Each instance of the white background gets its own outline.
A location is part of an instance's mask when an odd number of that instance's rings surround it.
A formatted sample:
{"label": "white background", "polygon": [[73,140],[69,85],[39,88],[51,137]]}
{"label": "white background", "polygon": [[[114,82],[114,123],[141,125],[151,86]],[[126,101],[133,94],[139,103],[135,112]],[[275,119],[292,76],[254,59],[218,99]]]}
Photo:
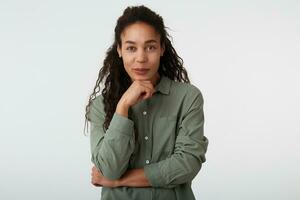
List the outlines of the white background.
{"label": "white background", "polygon": [[0,89],[1,93],[0,116],[1,123],[0,128],[0,196],[0,200],[25,199],[31,200],[74,199],[100,199],[100,188],[93,187],[90,183],[90,161],[89,138],[83,135],[85,106],[94,85],[107,48],[112,44],[113,30],[117,19],[128,5],[145,4],[163,16],[179,55],[183,58],[192,82],[202,91],[205,102],[205,134],[210,140],[207,155],[207,161],[193,182],[193,188],[197,199],[214,200],[243,200],[264,199],[280,200],[284,199],[300,200],[299,116],[300,112],[299,72],[300,32],[300,1],[277,0],[235,1],[71,1],[64,0],[33,1],[0,0]]}

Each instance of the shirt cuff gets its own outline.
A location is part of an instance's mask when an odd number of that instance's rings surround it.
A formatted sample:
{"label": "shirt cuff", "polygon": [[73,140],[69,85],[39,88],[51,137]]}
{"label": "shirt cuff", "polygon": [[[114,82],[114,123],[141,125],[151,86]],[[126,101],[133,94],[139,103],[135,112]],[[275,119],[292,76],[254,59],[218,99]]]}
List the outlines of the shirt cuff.
{"label": "shirt cuff", "polygon": [[163,179],[163,175],[159,170],[159,166],[156,165],[158,164],[152,164],[148,165],[145,165],[144,167],[144,171],[145,175],[150,183],[151,186],[156,187],[160,187],[164,185],[165,184],[165,180]]}
{"label": "shirt cuff", "polygon": [[117,113],[114,113],[114,114],[110,123],[109,127],[107,131],[111,132],[107,135],[112,135],[120,133],[130,136],[133,136],[134,128],[134,122],[128,118]]}

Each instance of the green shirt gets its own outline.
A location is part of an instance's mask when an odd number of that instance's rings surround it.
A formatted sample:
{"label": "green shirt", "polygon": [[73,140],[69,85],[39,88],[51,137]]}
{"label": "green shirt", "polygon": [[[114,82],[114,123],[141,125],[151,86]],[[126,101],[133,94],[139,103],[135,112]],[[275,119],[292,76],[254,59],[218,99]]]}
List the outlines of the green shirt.
{"label": "green shirt", "polygon": [[155,87],[156,91],[152,97],[146,100],[141,101],[130,108],[128,118],[115,113],[105,134],[102,127],[105,117],[103,99],[102,95],[97,96],[91,105],[91,109],[89,117],[91,124],[91,147],[92,161],[105,177],[112,180],[120,178],[127,169],[138,168],[144,168],[145,174],[152,187],[135,188],[131,187],[122,187],[114,188],[102,187],[101,200],[146,200],[150,199],[159,200],[190,200],[195,199],[191,186],[192,179],[196,176],[206,159],[205,156],[208,144],[208,140],[203,134],[204,117],[203,112],[203,98],[201,93],[198,88],[190,84],[173,81],[163,75]]}

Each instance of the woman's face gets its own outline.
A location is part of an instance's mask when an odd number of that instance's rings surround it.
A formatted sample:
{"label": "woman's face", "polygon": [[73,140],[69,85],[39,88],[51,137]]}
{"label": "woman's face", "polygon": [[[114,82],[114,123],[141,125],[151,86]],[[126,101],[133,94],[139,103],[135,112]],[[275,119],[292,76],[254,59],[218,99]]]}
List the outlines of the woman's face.
{"label": "woman's face", "polygon": [[164,52],[164,48],[160,44],[160,36],[153,27],[145,23],[141,22],[137,22],[126,27],[121,34],[121,46],[122,47],[118,46],[118,54],[122,57],[124,66],[126,71],[130,77],[132,81],[137,80],[149,80],[155,85],[158,78],[159,78],[158,71],[159,66],[160,62],[160,58]]}

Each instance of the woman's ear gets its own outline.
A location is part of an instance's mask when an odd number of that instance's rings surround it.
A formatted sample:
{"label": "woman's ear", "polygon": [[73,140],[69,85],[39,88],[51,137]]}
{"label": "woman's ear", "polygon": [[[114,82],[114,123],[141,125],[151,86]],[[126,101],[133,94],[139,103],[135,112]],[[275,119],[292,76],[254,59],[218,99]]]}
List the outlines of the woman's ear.
{"label": "woman's ear", "polygon": [[122,57],[121,50],[121,48],[118,44],[117,47],[117,51],[120,59]]}

